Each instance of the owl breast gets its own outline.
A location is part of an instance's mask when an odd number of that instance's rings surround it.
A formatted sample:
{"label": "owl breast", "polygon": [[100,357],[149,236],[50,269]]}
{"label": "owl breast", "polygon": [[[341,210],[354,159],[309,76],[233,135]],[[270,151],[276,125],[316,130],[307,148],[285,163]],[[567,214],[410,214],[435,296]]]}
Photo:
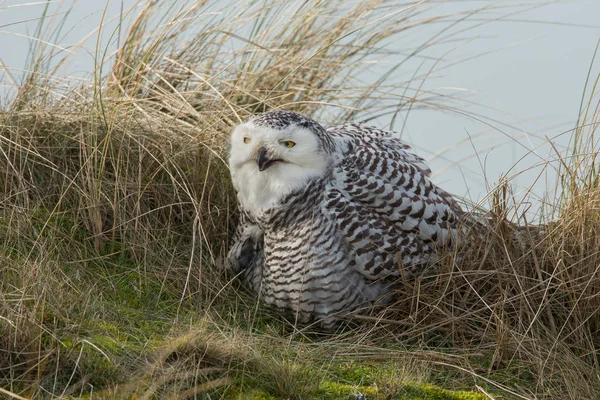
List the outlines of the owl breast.
{"label": "owl breast", "polygon": [[287,222],[278,226],[267,226],[265,230],[265,261],[260,298],[263,302],[283,310],[288,310],[293,319],[303,324],[317,319],[321,327],[328,328],[345,315],[360,309],[364,310],[387,300],[381,297],[389,292],[391,281],[367,282],[361,274],[356,271],[354,257],[349,257],[342,235],[329,214],[325,212],[313,212],[310,218],[302,218],[298,221],[289,221],[296,218],[292,214]]}

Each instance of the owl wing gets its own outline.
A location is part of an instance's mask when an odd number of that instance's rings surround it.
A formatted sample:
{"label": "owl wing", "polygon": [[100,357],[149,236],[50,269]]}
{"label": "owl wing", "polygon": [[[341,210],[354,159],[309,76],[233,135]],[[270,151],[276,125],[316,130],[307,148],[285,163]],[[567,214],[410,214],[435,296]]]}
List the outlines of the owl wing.
{"label": "owl wing", "polygon": [[336,143],[336,154],[331,178],[326,195],[326,205],[343,237],[347,249],[355,255],[356,269],[369,279],[375,280],[400,274],[399,262],[412,273],[418,273],[420,268],[434,258],[435,248],[441,244],[449,243],[452,231],[462,211],[452,196],[430,182],[430,170],[425,161],[411,152],[409,146],[385,131],[360,125],[353,124],[328,129]]}

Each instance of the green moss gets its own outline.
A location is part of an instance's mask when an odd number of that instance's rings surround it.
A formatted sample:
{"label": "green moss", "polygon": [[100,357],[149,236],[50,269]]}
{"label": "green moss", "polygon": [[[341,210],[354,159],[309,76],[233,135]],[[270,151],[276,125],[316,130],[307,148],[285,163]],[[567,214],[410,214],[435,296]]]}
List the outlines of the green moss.
{"label": "green moss", "polygon": [[[348,362],[336,365],[332,369],[332,374],[336,376],[340,380],[361,385],[372,385],[375,377],[382,372],[378,367],[368,363],[361,363]],[[379,368],[384,368],[388,365],[380,365]]]}
{"label": "green moss", "polygon": [[315,398],[330,399],[354,399],[357,395],[361,394],[365,396],[369,399],[386,399],[409,400],[486,400],[485,396],[479,393],[463,391],[453,391],[430,385],[405,384],[398,389],[396,393],[386,393],[386,391],[378,390],[377,386],[358,386],[334,382],[326,381],[321,384],[319,392]]}
{"label": "green moss", "polygon": [[429,400],[485,400],[488,398],[482,394],[464,391],[452,391],[435,386],[426,384],[414,385],[407,384],[398,394],[397,399],[402,400],[416,399]]}
{"label": "green moss", "polygon": [[377,395],[377,390],[375,387],[365,386],[358,386],[336,382],[323,381],[320,386],[316,398],[329,399],[333,400],[336,399],[354,399],[358,395],[362,394],[371,399]]}
{"label": "green moss", "polygon": [[230,388],[224,393],[223,397],[227,399],[252,400],[277,400],[277,398],[271,395],[260,389],[253,388],[242,392],[237,391],[235,388]]}
{"label": "green moss", "polygon": [[[302,397],[305,398],[329,400],[350,399],[356,399],[358,395],[363,395],[368,399],[423,400],[486,400],[485,396],[479,393],[464,391],[454,391],[441,388],[436,386],[424,384],[419,385],[415,384],[404,384],[396,393],[392,394],[380,390],[375,386],[368,386],[354,385],[330,381],[323,381],[317,390]],[[243,391],[239,391],[234,388],[230,388],[224,395],[225,398],[232,399],[267,400],[282,398],[285,397],[277,397],[261,389],[253,388]]]}
{"label": "green moss", "polygon": [[[260,379],[254,379],[259,371],[252,371],[251,376],[236,382],[225,393],[225,398],[246,399],[282,399],[296,396],[300,398],[333,400],[342,399],[355,399],[358,395],[362,395],[369,399],[428,400],[485,400],[484,396],[475,392],[446,389],[438,386],[409,381],[407,376],[397,364],[392,362],[355,362],[349,361],[327,366],[323,365],[322,359],[305,360],[288,371],[287,377],[282,380],[289,383],[286,387],[275,387],[267,376]],[[282,371],[272,370],[276,374]]]}

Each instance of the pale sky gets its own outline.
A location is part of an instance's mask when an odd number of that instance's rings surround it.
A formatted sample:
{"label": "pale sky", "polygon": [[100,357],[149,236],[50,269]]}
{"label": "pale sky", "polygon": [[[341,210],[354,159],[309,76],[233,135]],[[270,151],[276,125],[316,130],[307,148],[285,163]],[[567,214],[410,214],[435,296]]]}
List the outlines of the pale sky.
{"label": "pale sky", "polygon": [[[473,27],[457,37],[457,42],[425,50],[423,54],[436,59],[453,47],[456,48],[439,63],[439,71],[424,83],[423,90],[452,91],[459,87],[473,104],[459,103],[463,114],[423,109],[410,111],[401,137],[413,145],[415,152],[429,160],[434,173],[434,181],[454,194],[479,201],[501,174],[512,173],[526,169],[553,155],[552,146],[542,144],[550,137],[557,149],[564,149],[568,142],[568,134],[559,135],[574,127],[586,77],[596,45],[600,39],[600,0],[555,1],[553,5],[543,0],[517,1],[436,1],[432,0],[430,14],[453,13],[503,3],[507,5],[506,12],[483,13],[481,18],[471,18],[460,27]],[[0,0],[0,59],[15,78],[24,65],[29,48],[29,36],[33,34],[45,2],[32,0]],[[131,0],[50,1],[49,14],[60,20],[71,4],[72,9],[65,21],[67,34],[57,43],[68,49],[99,25],[105,5],[107,18],[118,17],[122,3],[125,10],[137,2]],[[66,68],[65,74],[85,76],[93,66],[95,36],[77,54]],[[425,29],[410,36],[410,42],[397,43],[399,53],[428,39],[432,32]],[[541,196],[553,190],[556,177],[550,174],[534,184],[534,194]],[[517,194],[534,183],[540,170],[534,170],[519,176],[515,181]],[[0,69],[0,92],[6,97],[7,75]],[[390,128],[390,118],[384,117],[371,122],[384,128]],[[407,113],[402,113],[392,128],[402,130]],[[534,154],[525,158],[511,171],[513,164],[532,149],[537,149]],[[484,123],[468,116],[475,113],[491,119]],[[592,79],[600,73],[600,59],[592,71]],[[226,6],[228,1],[212,2]],[[416,62],[407,66],[416,68],[420,64]],[[398,0],[398,8],[407,2]],[[376,80],[377,76],[367,78]]]}

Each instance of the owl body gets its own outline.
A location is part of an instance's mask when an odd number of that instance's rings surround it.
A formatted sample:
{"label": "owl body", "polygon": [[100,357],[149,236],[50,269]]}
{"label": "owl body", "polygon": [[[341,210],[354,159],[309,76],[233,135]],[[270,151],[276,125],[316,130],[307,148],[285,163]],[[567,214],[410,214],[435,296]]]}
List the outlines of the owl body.
{"label": "owl body", "polygon": [[287,111],[274,111],[254,117],[233,131],[230,164],[234,186],[240,203],[241,218],[228,256],[229,263],[245,284],[261,301],[288,313],[297,322],[306,323],[314,320],[324,328],[329,328],[349,314],[366,312],[374,306],[387,303],[401,274],[417,274],[434,261],[438,247],[450,245],[461,209],[449,194],[432,184],[429,178],[430,171],[423,159],[410,152],[410,147],[386,131],[354,124],[325,129],[309,118]]}

